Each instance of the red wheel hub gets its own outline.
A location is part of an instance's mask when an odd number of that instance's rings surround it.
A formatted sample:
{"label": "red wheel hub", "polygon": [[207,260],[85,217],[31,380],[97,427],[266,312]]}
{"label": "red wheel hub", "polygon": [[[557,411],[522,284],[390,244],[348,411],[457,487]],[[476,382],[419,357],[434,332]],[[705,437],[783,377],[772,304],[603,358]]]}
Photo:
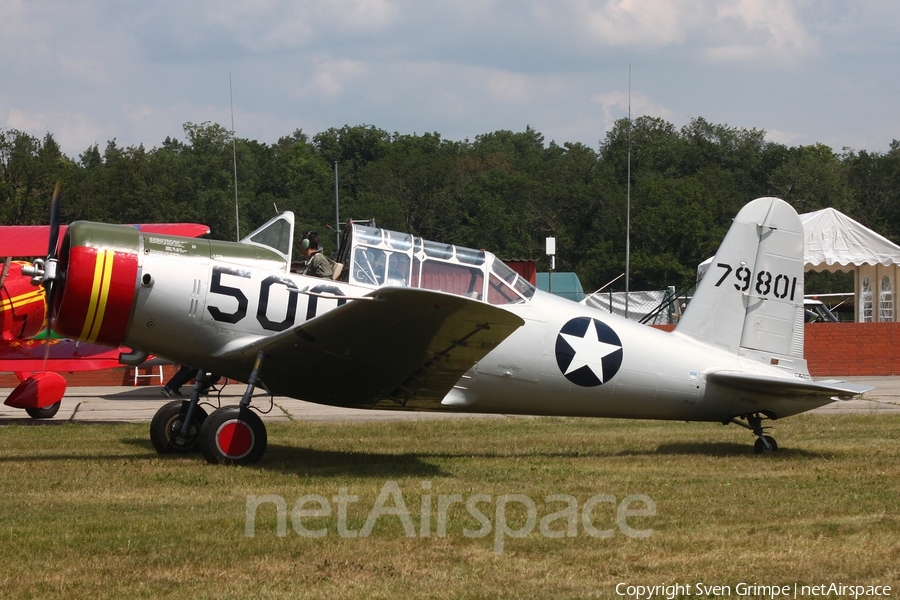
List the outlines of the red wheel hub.
{"label": "red wheel hub", "polygon": [[239,459],[249,454],[253,447],[255,440],[254,433],[248,424],[239,420],[235,419],[223,423],[219,428],[216,434],[216,443],[220,452],[227,458],[232,459]]}

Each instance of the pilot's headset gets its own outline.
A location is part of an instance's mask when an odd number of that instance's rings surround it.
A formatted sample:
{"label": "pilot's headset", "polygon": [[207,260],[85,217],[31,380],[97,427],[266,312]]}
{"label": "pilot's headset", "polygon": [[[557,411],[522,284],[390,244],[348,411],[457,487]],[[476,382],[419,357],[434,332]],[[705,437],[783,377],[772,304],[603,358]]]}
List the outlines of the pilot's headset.
{"label": "pilot's headset", "polygon": [[[316,231],[309,231],[305,234],[301,240],[300,245],[302,250],[305,250],[311,247],[311,238],[316,235]],[[314,248],[315,250],[315,245]]]}

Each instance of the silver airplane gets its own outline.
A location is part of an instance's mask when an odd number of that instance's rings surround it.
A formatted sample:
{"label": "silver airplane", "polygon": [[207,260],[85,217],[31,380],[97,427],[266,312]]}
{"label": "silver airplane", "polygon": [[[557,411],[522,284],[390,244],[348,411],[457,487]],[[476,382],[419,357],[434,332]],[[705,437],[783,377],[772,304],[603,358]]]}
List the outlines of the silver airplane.
{"label": "silver airplane", "polygon": [[803,230],[796,212],[780,198],[759,198],[741,209],[674,332],[664,332],[539,291],[490,253],[421,239],[416,236],[350,223],[337,259],[343,270],[339,280],[326,280],[290,272],[294,222],[292,213],[281,213],[238,243],[147,234],[127,226],[76,221],[68,228],[60,250],[35,267],[36,279],[53,289],[52,327],[60,335],[92,343],[135,348],[124,360],[138,361],[149,353],[248,383],[240,403],[207,413],[198,403],[199,382],[188,399],[164,404],[151,423],[151,440],[160,454],[198,450],[212,463],[253,464],[265,454],[266,426],[251,407],[255,390],[341,407],[720,422],[738,424],[754,432],[756,453],[778,449],[762,422],[794,415],[872,389],[838,381],[812,381],[803,356]]}

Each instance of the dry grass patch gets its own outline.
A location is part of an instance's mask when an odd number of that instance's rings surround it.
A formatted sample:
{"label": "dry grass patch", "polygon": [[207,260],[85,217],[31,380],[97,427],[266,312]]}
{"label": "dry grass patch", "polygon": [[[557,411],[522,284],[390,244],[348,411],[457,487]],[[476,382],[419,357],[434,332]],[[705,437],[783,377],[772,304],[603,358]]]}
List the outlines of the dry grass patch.
{"label": "dry grass patch", "polygon": [[[751,436],[742,429],[714,425],[614,420],[509,418],[362,424],[278,424],[269,426],[269,451],[261,464],[247,469],[206,465],[199,456],[159,458],[150,447],[145,426],[111,425],[8,426],[0,428],[0,552],[0,595],[18,598],[148,598],[181,596],[197,598],[368,597],[613,597],[616,582],[649,584],[702,581],[708,584],[822,582],[897,584],[900,553],[900,418],[892,416],[800,416],[780,424],[775,434],[782,449],[774,456],[754,456]],[[570,494],[581,506],[595,494],[613,495],[617,503],[632,494],[644,494],[656,503],[656,515],[631,517],[627,524],[654,532],[644,539],[629,537],[616,528],[616,503],[601,502],[592,513],[597,529],[616,529],[609,539],[587,536],[579,514],[576,537],[551,538],[540,534],[539,519],[564,507],[543,500],[553,494]],[[478,506],[494,527],[499,496],[519,493],[535,501],[538,522],[529,536],[503,539],[503,554],[495,553],[495,536],[468,538],[464,530],[478,530],[480,521],[460,502],[447,509],[447,536],[436,537],[437,498],[456,494],[464,500],[483,493],[491,500]],[[247,496],[268,494],[284,498],[288,513],[299,497],[316,493],[332,503],[332,517],[303,519],[308,529],[326,528],[326,537],[315,539],[296,534],[288,514],[286,536],[278,537],[275,505],[262,505],[256,513],[254,537],[245,537]],[[387,482],[396,482],[417,535],[408,538],[400,518],[382,515],[367,538],[338,536],[335,498],[343,487],[359,501],[347,504],[347,528],[360,531]],[[528,523],[523,504],[510,503],[505,517],[514,531]],[[430,537],[419,536],[423,497],[431,504]],[[554,521],[553,529],[565,529],[565,519]]]}

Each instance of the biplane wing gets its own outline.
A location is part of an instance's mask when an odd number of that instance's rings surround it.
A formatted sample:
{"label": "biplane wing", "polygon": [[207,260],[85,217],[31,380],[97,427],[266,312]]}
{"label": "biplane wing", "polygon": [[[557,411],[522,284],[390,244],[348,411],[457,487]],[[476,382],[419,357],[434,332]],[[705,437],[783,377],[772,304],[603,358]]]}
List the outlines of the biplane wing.
{"label": "biplane wing", "polygon": [[[37,257],[46,255],[50,236],[50,225],[5,225],[0,227],[0,257]],[[159,224],[143,224],[135,225],[141,232],[182,237],[197,237],[211,233],[207,225],[192,223],[161,223]],[[64,236],[67,226],[60,225],[60,240]]]}

